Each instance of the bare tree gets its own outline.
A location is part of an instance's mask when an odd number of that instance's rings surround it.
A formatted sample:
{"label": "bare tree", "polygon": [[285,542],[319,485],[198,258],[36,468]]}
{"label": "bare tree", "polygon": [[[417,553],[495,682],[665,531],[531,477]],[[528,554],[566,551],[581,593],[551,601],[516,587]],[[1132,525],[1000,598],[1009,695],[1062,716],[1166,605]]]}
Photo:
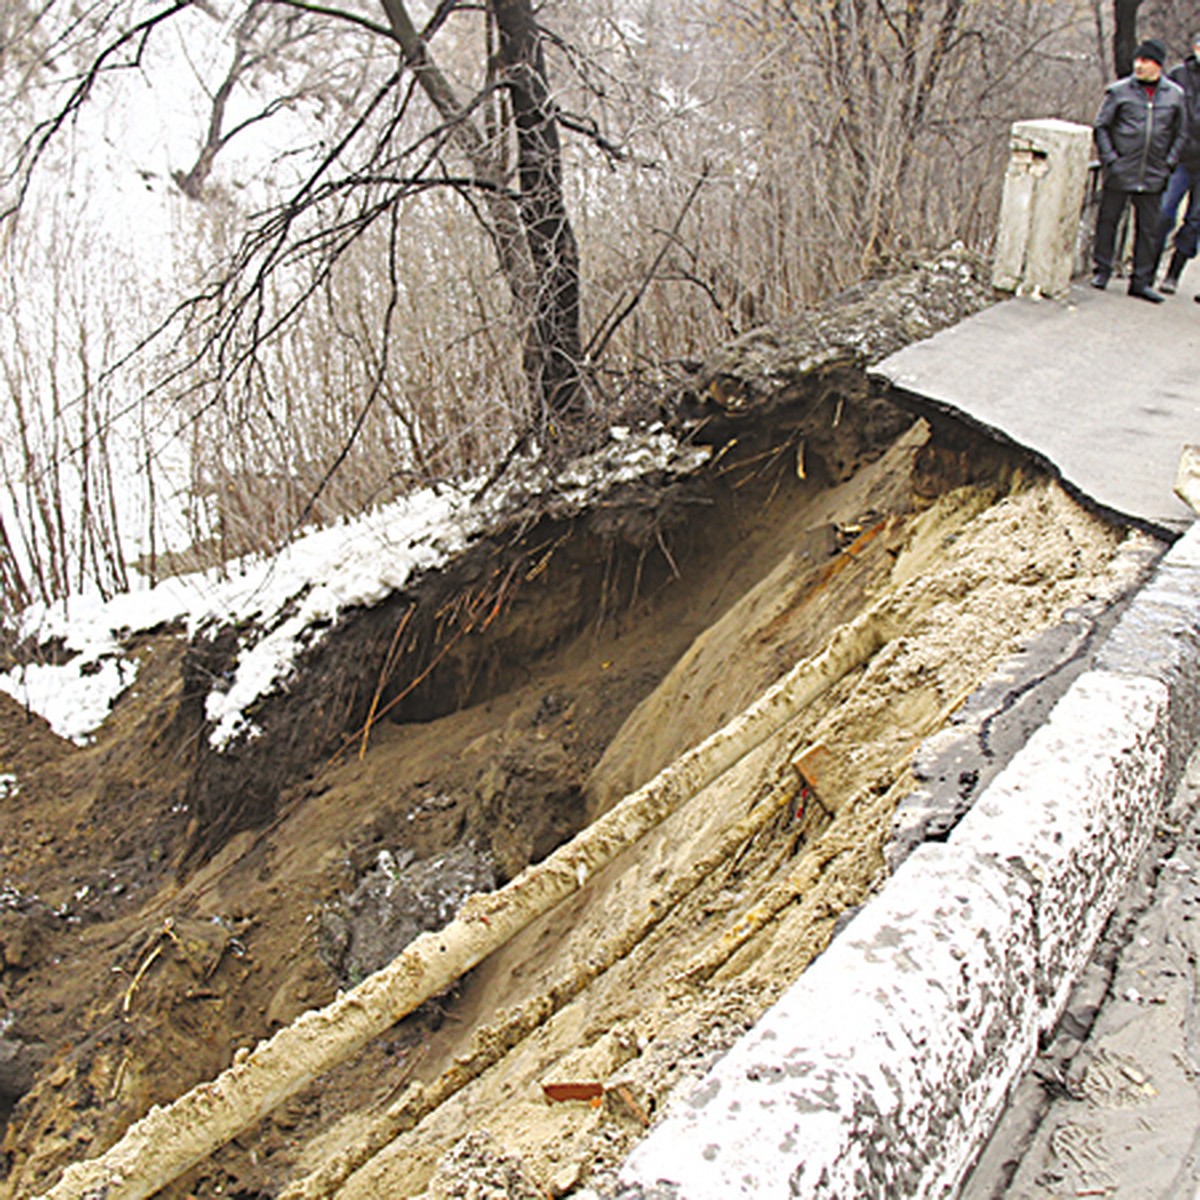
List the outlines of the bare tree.
{"label": "bare tree", "polygon": [[[115,296],[99,294],[86,270],[75,269],[86,234],[60,229],[58,240],[65,253],[49,261],[41,281],[41,295],[35,309],[25,308],[21,323],[13,322],[0,339],[0,385],[6,400],[0,422],[0,481],[6,496],[3,508],[18,517],[0,536],[0,560],[9,559],[8,567],[0,566],[0,598],[50,602],[89,589],[108,595],[128,588],[129,578],[122,544],[135,475],[120,468],[128,453],[124,434],[111,419],[119,400],[112,386],[95,377],[119,324]],[[10,313],[16,312],[21,262],[10,254],[5,261],[11,272],[0,286],[0,301]],[[121,308],[122,318],[134,315],[128,299]]]}
{"label": "bare tree", "polygon": [[9,90],[15,95],[23,94],[31,78],[44,64],[46,49],[44,39],[38,35],[39,13],[25,0],[11,0],[0,9],[0,77],[14,74],[19,76],[15,88],[10,83]]}
{"label": "bare tree", "polygon": [[244,11],[234,20],[232,32],[232,53],[227,67],[210,97],[209,117],[196,159],[187,171],[176,169],[171,178],[189,199],[200,199],[219,153],[236,137],[310,95],[310,85],[306,82],[270,97],[261,107],[230,125],[228,121],[228,107],[236,88],[247,88],[264,68],[286,55],[293,59],[297,51],[303,51],[308,30],[296,14],[270,5],[264,0],[250,0]]}
{"label": "bare tree", "polygon": [[24,123],[24,151],[7,181],[17,202],[40,160],[39,192],[27,218],[43,211],[62,157],[95,132],[92,118],[121,81],[155,81],[156,61],[187,51],[181,74],[204,83],[193,103],[198,148],[168,165],[206,203],[173,203],[176,295],[163,306],[158,332],[88,368],[89,385],[146,404],[145,428],[180,433],[195,493],[187,503],[188,531],[209,555],[271,550],[302,522],[331,519],[426,479],[487,469],[525,431],[564,442],[599,416],[647,410],[712,343],[826,297],[897,257],[957,238],[985,249],[992,235],[1010,121],[1033,113],[1087,119],[1095,105],[1097,0],[1045,0],[1037,5],[955,0],[658,0],[652,5],[559,0],[426,3],[420,27],[407,0],[343,0],[338,8],[308,0],[111,0],[101,7],[40,0],[41,22],[25,25],[64,91],[39,122]]}
{"label": "bare tree", "polygon": [[[234,85],[256,60],[251,44],[269,5],[288,8],[293,21],[340,23],[359,36],[386,40],[400,52],[398,65],[294,191],[252,228],[227,271],[177,314],[200,350],[163,385],[174,386],[199,367],[209,396],[238,386],[248,395],[261,380],[256,366],[262,346],[322,290],[347,248],[372,228],[387,227],[393,251],[402,229],[403,203],[430,188],[453,188],[476,213],[492,241],[525,339],[525,380],[539,427],[571,439],[584,411],[579,296],[579,258],[564,197],[562,151],[539,23],[529,0],[491,0],[484,12],[498,49],[479,86],[461,95],[432,55],[431,40],[465,4],[452,0],[440,4],[425,28],[418,31],[403,0],[379,0],[386,23],[374,22],[357,11],[285,0],[242,0],[233,65],[214,95],[208,133],[196,165],[177,180],[186,191],[200,188],[216,153],[235,131],[224,128],[224,105]],[[131,0],[111,7],[104,21],[107,39],[77,78],[64,104],[29,133],[10,179],[16,190],[15,211],[41,154],[108,75],[138,65],[160,28],[192,6],[184,0],[148,12]],[[382,367],[366,396],[364,411],[376,403],[383,389]],[[420,120],[413,97],[413,85],[424,95],[433,119]],[[484,118],[499,114],[504,123],[488,127]],[[384,329],[395,297],[379,315]]]}

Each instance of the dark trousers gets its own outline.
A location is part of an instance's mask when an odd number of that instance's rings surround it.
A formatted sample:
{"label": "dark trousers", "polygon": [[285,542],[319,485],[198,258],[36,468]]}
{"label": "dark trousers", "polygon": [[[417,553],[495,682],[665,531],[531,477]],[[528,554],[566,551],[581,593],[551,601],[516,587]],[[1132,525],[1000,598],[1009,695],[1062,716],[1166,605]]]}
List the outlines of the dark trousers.
{"label": "dark trousers", "polygon": [[1161,207],[1161,193],[1131,192],[1111,187],[1106,184],[1102,190],[1093,249],[1094,271],[1106,277],[1113,275],[1113,256],[1117,225],[1127,203],[1132,204],[1135,219],[1134,264],[1130,285],[1131,291],[1151,287],[1159,250],[1158,235]]}
{"label": "dark trousers", "polygon": [[[1184,260],[1195,258],[1200,240],[1200,169],[1190,170],[1181,166],[1175,169],[1162,196],[1160,226],[1158,242],[1160,254],[1171,231],[1175,228],[1174,251]],[[1179,209],[1186,196],[1188,200],[1183,221],[1179,228],[1175,229]]]}

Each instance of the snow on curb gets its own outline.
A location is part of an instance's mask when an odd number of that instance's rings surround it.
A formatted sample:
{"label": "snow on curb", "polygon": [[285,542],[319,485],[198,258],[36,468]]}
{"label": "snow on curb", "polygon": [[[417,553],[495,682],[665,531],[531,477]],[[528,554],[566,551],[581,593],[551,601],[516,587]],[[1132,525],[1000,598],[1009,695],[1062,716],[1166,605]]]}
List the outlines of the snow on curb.
{"label": "snow on curb", "polygon": [[950,846],[991,858],[1000,869],[1018,872],[1031,880],[1034,888],[1039,1021],[1042,1032],[1052,1028],[1154,829],[1166,789],[1169,689],[1157,680],[1127,678],[1095,670],[1080,677],[1055,708],[1048,721],[986,791],[950,837]]}
{"label": "snow on curb", "polygon": [[[694,1091],[633,1153],[622,1172],[622,1181],[645,1186],[639,1195],[716,1200],[739,1196],[900,1196],[927,1190],[936,1163],[922,1162],[916,1146],[960,1144],[983,1112],[993,1113],[1002,1099],[1004,1080],[987,1069],[991,1046],[1035,1043],[1032,891],[1028,882],[977,858],[965,860],[944,846],[926,845],[909,857],[878,902],[870,905]],[[957,932],[968,918],[973,936],[964,939]]]}
{"label": "snow on curb", "polygon": [[621,1171],[622,1199],[721,1200],[741,1194],[766,1197],[939,1196],[954,1193],[1037,1049],[1040,1034],[1051,1029],[1149,838],[1200,733],[1200,527],[1192,527],[1133,601],[1089,670],[1078,678],[1025,746],[997,776],[944,844],[922,845],[796,984],[636,1148]]}

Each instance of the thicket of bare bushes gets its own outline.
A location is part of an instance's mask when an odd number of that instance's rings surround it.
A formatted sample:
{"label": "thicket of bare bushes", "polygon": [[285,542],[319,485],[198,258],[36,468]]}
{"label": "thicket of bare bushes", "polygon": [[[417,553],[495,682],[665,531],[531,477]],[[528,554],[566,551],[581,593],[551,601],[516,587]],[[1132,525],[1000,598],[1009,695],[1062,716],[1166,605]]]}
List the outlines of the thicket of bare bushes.
{"label": "thicket of bare bushes", "polygon": [[[134,310],[139,294],[134,278],[125,279],[127,299],[121,300],[113,263],[101,278],[89,257],[96,231],[79,222],[63,223],[44,213],[37,234],[8,247],[0,280],[0,308],[14,318],[0,325],[0,448],[0,589],[5,617],[33,601],[45,602],[97,589],[106,594],[128,588],[130,547],[125,522],[136,518],[137,528],[154,537],[153,494],[144,486],[155,466],[145,457],[154,443],[145,426],[154,419],[152,408],[133,402],[103,366],[119,347],[122,328],[143,314]],[[124,387],[136,384],[136,372],[124,374]]]}
{"label": "thicket of bare bushes", "polygon": [[[303,523],[336,519],[426,481],[484,471],[533,427],[521,323],[487,228],[489,188],[467,183],[453,123],[437,117],[383,35],[376,0],[345,5],[350,24],[277,0],[215,0],[170,14],[171,6],[126,0],[105,9],[147,27],[88,77],[116,28],[66,4],[9,2],[0,21],[0,84],[12,98],[11,152],[85,79],[90,107],[117,106],[128,62],[143,80],[169,80],[156,53],[188,64],[199,82],[190,151],[152,181],[159,203],[174,210],[172,276],[161,294],[96,221],[70,222],[90,201],[55,182],[83,157],[92,171],[140,169],[87,137],[82,108],[45,145],[26,139],[20,169],[39,146],[38,171],[8,173],[6,202],[29,188],[5,241],[4,306],[14,317],[0,348],[4,408],[0,580],[6,621],[27,602],[126,587],[134,558],[149,575],[276,547]],[[986,252],[992,235],[1012,119],[1050,115],[1089,121],[1107,77],[1116,8],[1098,0],[650,0],[588,4],[549,0],[537,11],[563,158],[566,203],[581,258],[583,364],[591,425],[647,411],[683,363],[733,335],[819,300],[922,249],[959,239]],[[479,7],[442,2],[426,13],[429,42],[474,122],[496,141],[493,160],[513,170],[511,99],[496,83],[496,34]],[[316,160],[347,147],[312,205],[296,204],[297,187]],[[1182,6],[1162,2],[1139,17],[1184,51]],[[236,276],[240,327],[199,318]]]}

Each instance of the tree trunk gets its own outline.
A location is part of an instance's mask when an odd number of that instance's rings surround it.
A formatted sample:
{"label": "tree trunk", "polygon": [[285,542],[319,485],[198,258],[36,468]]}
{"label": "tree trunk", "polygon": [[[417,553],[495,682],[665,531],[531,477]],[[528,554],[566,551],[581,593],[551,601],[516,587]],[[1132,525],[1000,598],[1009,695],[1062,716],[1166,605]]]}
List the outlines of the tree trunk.
{"label": "tree trunk", "polygon": [[1138,44],[1137,29],[1137,16],[1142,0],[1114,0],[1113,62],[1117,77],[1124,77],[1132,72],[1134,53]]}
{"label": "tree trunk", "polygon": [[489,232],[498,255],[502,272],[518,309],[522,308],[533,291],[534,282],[517,205],[505,189],[495,151],[473,123],[448,81],[430,55],[427,46],[413,24],[403,0],[380,0],[401,50],[402,57],[436,111],[449,124],[457,147],[470,164],[475,181],[482,186],[484,202],[491,226]]}
{"label": "tree trunk", "polygon": [[548,85],[543,48],[530,0],[492,0],[491,8],[499,34],[499,54],[512,104],[516,130],[520,212],[535,275],[532,317],[525,348],[525,373],[532,395],[540,400],[544,417],[569,421],[582,415],[579,258],[576,241],[565,206],[561,146]]}
{"label": "tree trunk", "polygon": [[431,57],[402,0],[380,0],[406,62],[434,107],[452,126],[458,145],[468,158],[477,181],[482,184],[496,248],[525,334],[524,369],[530,396],[544,425],[573,423],[582,415],[579,255],[563,197],[562,154],[548,85],[541,39],[530,0],[492,0],[489,7],[499,34],[499,58],[512,103],[516,128],[519,194],[515,202],[504,185],[501,152],[482,134]]}

